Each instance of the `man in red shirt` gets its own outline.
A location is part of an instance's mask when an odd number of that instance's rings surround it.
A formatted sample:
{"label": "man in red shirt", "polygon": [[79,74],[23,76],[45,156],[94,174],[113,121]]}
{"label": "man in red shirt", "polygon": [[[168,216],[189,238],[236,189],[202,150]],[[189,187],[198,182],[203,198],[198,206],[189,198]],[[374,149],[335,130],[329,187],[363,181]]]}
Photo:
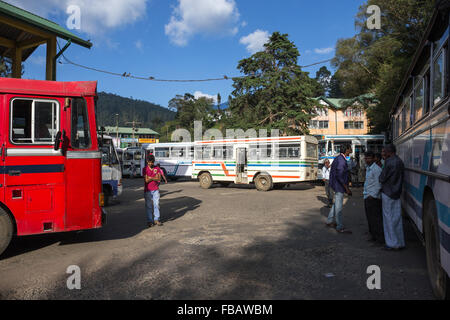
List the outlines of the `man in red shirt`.
{"label": "man in red shirt", "polygon": [[148,220],[148,228],[154,225],[162,226],[162,223],[160,221],[160,210],[159,203],[160,198],[159,187],[159,183],[161,179],[161,175],[158,168],[154,166],[155,158],[153,155],[150,155],[147,160],[147,165],[144,169],[144,174],[145,186],[144,190],[145,198],[146,211]]}

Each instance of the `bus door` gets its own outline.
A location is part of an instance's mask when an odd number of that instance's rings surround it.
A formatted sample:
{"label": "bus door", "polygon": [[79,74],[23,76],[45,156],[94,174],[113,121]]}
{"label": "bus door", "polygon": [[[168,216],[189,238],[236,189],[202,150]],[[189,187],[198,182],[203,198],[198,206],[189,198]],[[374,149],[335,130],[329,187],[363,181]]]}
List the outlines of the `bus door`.
{"label": "bus door", "polygon": [[50,97],[44,98],[36,98],[28,96],[6,96],[4,101],[9,111],[4,119],[5,123],[3,134],[2,149],[2,159],[3,185],[5,205],[14,213],[17,224],[17,234],[22,235],[64,231],[64,198],[65,194],[64,175],[64,157],[61,152],[53,150],[57,133],[65,127],[60,120],[60,115],[64,105],[64,100]]}
{"label": "bus door", "polygon": [[248,180],[247,167],[248,163],[247,156],[247,148],[244,146],[240,146],[236,147],[236,170],[235,168],[236,174],[235,183],[238,184],[248,184]]}
{"label": "bus door", "polygon": [[360,141],[358,141],[353,144],[353,156],[356,157],[360,156],[361,154],[365,153],[366,150],[366,146]]}
{"label": "bus door", "polygon": [[[6,144],[5,143],[5,132],[0,132],[0,202],[4,202],[4,196],[5,172],[5,167],[4,163],[5,159]],[[4,123],[3,112],[0,116],[0,127],[5,129],[6,125]],[[4,97],[0,95],[0,111],[2,107],[1,105],[4,103]]]}
{"label": "bus door", "polygon": [[65,118],[70,129],[62,133],[62,148],[66,149],[65,178],[66,184],[66,213],[65,217],[67,230],[75,230],[101,227],[101,212],[99,207],[101,188],[101,153],[98,149],[93,101],[91,96],[87,102],[85,98],[75,98],[71,99],[70,107],[65,108]]}

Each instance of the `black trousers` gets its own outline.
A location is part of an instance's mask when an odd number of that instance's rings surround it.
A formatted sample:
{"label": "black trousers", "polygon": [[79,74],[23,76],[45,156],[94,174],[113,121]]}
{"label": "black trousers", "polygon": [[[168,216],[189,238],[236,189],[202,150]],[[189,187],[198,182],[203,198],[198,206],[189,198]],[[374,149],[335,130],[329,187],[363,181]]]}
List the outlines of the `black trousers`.
{"label": "black trousers", "polygon": [[369,232],[376,241],[384,243],[385,242],[384,237],[383,221],[382,210],[382,200],[371,197],[369,197],[364,200],[365,207],[365,211],[368,223],[369,228]]}

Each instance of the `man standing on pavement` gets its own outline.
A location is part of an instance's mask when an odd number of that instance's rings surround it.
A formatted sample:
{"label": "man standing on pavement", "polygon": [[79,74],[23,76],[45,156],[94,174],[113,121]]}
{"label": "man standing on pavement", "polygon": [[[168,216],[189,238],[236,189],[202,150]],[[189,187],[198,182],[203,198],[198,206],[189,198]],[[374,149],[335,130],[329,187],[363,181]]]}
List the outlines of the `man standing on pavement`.
{"label": "man standing on pavement", "polygon": [[349,188],[349,170],[346,159],[350,154],[352,150],[350,145],[341,147],[341,153],[334,160],[331,166],[330,174],[330,178],[329,182],[331,187],[335,192],[334,199],[334,203],[329,213],[329,214],[326,226],[331,227],[335,227],[337,232],[342,233],[351,233],[351,231],[344,228],[342,220],[342,213],[344,193],[345,193],[351,197],[352,193]]}
{"label": "man standing on pavement", "polygon": [[147,165],[144,170],[144,174],[145,186],[144,190],[146,211],[148,220],[148,227],[152,227],[154,224],[160,226],[163,224],[160,221],[160,212],[159,199],[160,201],[159,185],[161,178],[158,168],[154,166],[155,158],[153,155],[149,155],[147,161]]}
{"label": "man standing on pavement", "polygon": [[322,169],[322,176],[325,187],[328,203],[328,207],[330,208],[332,207],[333,199],[333,192],[331,188],[329,183],[330,169],[330,162],[327,158],[324,163],[324,167]]}
{"label": "man standing on pavement", "polygon": [[363,193],[364,199],[365,211],[368,223],[370,236],[369,235],[368,241],[376,241],[377,243],[384,244],[383,219],[382,212],[381,189],[381,185],[379,181],[379,177],[382,171],[381,167],[375,162],[375,158],[373,152],[368,151],[365,155],[366,169],[366,174]]}
{"label": "man standing on pavement", "polygon": [[396,154],[396,149],[394,145],[391,144],[384,147],[385,157],[385,164],[379,179],[382,186],[382,205],[384,230],[386,245],[385,250],[399,250],[405,247],[401,209],[401,203],[400,196],[401,196],[404,173],[404,165],[401,159]]}

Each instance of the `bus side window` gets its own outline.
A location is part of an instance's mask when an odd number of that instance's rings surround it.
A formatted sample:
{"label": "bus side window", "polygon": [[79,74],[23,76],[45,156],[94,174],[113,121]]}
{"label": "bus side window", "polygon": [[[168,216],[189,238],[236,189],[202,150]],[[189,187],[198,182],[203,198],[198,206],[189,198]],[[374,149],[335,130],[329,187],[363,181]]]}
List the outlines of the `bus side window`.
{"label": "bus side window", "polygon": [[86,101],[82,98],[76,98],[72,100],[71,120],[71,144],[72,148],[77,149],[86,149],[90,148],[91,144],[91,140],[89,126],[87,107]]}
{"label": "bus side window", "polygon": [[12,119],[11,120],[12,125],[10,134],[11,142],[21,144],[44,144],[48,145],[52,144],[59,128],[58,103],[54,101],[35,99],[14,99],[12,102],[11,115]]}

